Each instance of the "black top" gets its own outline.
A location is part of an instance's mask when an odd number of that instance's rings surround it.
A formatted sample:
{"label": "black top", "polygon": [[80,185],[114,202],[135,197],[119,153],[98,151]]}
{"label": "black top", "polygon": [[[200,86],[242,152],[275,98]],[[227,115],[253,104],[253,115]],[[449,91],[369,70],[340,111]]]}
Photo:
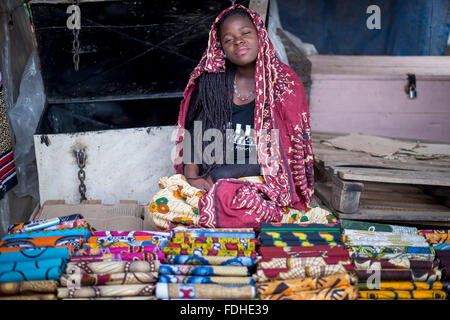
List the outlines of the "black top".
{"label": "black top", "polygon": [[[228,123],[223,141],[229,144],[226,150],[233,150],[233,153],[229,155],[225,154],[223,161],[224,165],[216,169],[211,172],[211,177],[214,183],[217,179],[224,178],[238,178],[246,176],[259,175],[260,169],[257,163],[256,148],[254,130],[254,118],[255,100],[243,105],[232,104],[232,113],[231,122]],[[185,150],[191,149],[191,154],[184,152],[184,162],[192,162],[200,164],[202,155],[200,151],[202,148],[197,147],[202,140],[202,135],[197,135],[201,132],[194,132],[194,124],[188,128],[191,135],[191,139],[185,139],[184,146]],[[186,143],[190,142],[190,146]],[[195,120],[198,121],[199,117]]]}

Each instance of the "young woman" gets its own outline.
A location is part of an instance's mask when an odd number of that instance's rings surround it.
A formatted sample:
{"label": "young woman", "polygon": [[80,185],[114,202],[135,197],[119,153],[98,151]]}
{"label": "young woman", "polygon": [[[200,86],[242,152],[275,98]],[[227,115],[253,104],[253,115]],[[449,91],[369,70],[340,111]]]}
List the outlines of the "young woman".
{"label": "young woman", "polygon": [[[177,174],[183,174],[192,186],[206,191],[199,201],[200,222],[201,226],[249,226],[261,221],[280,221],[287,207],[306,211],[313,195],[313,156],[310,135],[309,112],[303,86],[297,75],[277,58],[262,20],[258,14],[240,5],[234,5],[223,12],[217,17],[210,32],[208,46],[200,62],[191,74],[180,108],[178,123],[181,129],[176,142],[177,152],[175,167]],[[204,156],[211,142],[203,136],[210,129],[216,129],[224,135],[221,143],[211,154],[219,160],[212,163]],[[232,163],[223,160],[227,155],[227,135],[230,131],[234,133]],[[265,183],[243,182],[235,178],[263,175]],[[196,130],[195,123],[200,124],[200,135]],[[189,152],[189,139],[191,143],[191,156],[185,157]],[[198,156],[194,162],[192,154]]]}

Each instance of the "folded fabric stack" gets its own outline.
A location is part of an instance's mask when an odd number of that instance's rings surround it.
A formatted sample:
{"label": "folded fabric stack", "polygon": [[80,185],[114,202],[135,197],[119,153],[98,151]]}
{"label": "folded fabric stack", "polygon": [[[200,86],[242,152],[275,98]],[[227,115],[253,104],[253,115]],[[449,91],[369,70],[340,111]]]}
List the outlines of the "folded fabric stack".
{"label": "folded fabric stack", "polygon": [[164,249],[166,256],[165,264],[161,264],[159,271],[159,277],[156,286],[156,297],[161,299],[253,299],[256,291],[248,269],[255,266],[257,256],[256,249],[257,243],[253,229],[211,229],[203,228],[197,229],[175,228],[173,232],[173,237]]}
{"label": "folded fabric stack", "polygon": [[442,280],[444,288],[447,294],[447,300],[450,296],[450,230],[419,230],[419,234],[425,237],[425,238],[430,245],[435,251],[436,256],[439,261],[439,266],[442,272]]}
{"label": "folded fabric stack", "polygon": [[80,249],[83,244],[91,235],[92,231],[89,225],[81,215],[76,214],[64,217],[34,221],[11,225],[8,229],[8,234],[0,240],[0,299],[41,300],[56,299],[58,281],[65,268],[70,256],[74,250]]}
{"label": "folded fabric stack", "polygon": [[80,249],[75,251],[66,267],[65,272],[60,278],[61,286],[58,290],[58,299],[90,299],[94,300],[113,299],[119,299],[148,300],[155,299],[154,291],[160,265],[160,261],[164,261],[165,256],[163,250],[171,235],[169,231],[97,231]]}
{"label": "folded fabric stack", "polygon": [[422,235],[418,234],[417,228],[367,222],[341,220],[341,224],[348,248],[354,264],[361,300],[432,299],[445,299],[445,293],[441,279],[441,271],[435,258],[435,252]]}
{"label": "folded fabric stack", "polygon": [[261,299],[266,300],[331,300],[356,299],[359,291],[355,285],[357,279],[352,274],[353,266],[347,250],[343,245],[342,237],[338,223],[322,224],[262,223],[258,239],[261,245],[258,251],[260,256],[257,265],[256,272],[253,276]]}

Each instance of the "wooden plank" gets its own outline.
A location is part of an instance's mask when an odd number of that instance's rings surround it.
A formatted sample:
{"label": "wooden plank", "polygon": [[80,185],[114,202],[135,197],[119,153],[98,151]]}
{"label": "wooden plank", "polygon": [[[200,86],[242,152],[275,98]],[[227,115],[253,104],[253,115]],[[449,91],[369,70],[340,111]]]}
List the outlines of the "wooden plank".
{"label": "wooden plank", "polygon": [[313,65],[313,74],[337,74],[372,75],[405,75],[409,73],[413,73],[419,76],[450,76],[450,57],[442,56],[363,56],[341,55],[314,55],[309,57]]}
{"label": "wooden plank", "polygon": [[413,203],[434,204],[438,204],[435,198],[429,195],[423,194],[409,194],[394,192],[364,192],[360,196],[360,200],[374,200],[381,201],[400,202],[400,203],[404,202]]}
{"label": "wooden plank", "polygon": [[435,212],[444,211],[448,210],[448,208],[439,204],[414,203],[410,203],[406,202],[401,203],[393,201],[365,200],[361,200],[359,208],[360,210],[367,209],[391,210],[402,211],[420,211]]}
{"label": "wooden plank", "polygon": [[380,192],[394,192],[412,194],[423,194],[424,191],[422,186],[417,185],[399,184],[382,183],[374,182],[364,182],[364,190],[367,192],[373,192],[371,191]]}
{"label": "wooden plank", "polygon": [[450,186],[450,172],[421,172],[406,170],[373,169],[367,168],[336,167],[330,167],[336,172],[339,177],[345,180],[360,181],[385,182],[394,183],[410,184],[431,185]]}

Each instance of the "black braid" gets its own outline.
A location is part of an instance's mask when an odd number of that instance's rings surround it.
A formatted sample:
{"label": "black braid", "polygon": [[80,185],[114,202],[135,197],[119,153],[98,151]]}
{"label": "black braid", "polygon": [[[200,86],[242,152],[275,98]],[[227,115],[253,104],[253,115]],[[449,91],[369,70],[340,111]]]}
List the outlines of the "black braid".
{"label": "black braid", "polygon": [[[223,153],[224,157],[223,161],[225,161],[225,146],[226,146],[224,133],[228,123],[231,122],[231,115],[233,96],[233,85],[236,69],[232,63],[226,59],[225,72],[215,73],[203,72],[198,79],[197,87],[192,96],[186,119],[185,127],[190,128],[196,119],[202,120],[202,128],[203,132],[209,129],[217,129],[222,132],[224,149]],[[224,21],[229,17],[238,14],[251,18],[247,12],[243,8],[238,8],[225,13],[217,24],[218,33],[220,36],[220,29]],[[212,170],[213,170],[223,165],[214,163],[208,166],[202,158],[202,163],[200,167],[201,177],[203,178],[208,176]],[[210,142],[203,141],[202,146],[203,150]]]}

